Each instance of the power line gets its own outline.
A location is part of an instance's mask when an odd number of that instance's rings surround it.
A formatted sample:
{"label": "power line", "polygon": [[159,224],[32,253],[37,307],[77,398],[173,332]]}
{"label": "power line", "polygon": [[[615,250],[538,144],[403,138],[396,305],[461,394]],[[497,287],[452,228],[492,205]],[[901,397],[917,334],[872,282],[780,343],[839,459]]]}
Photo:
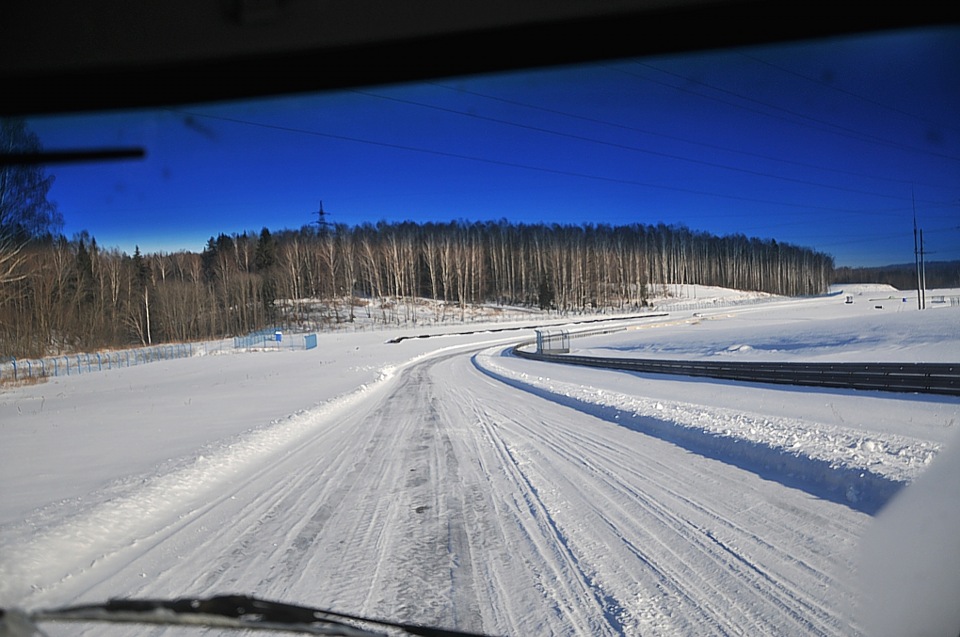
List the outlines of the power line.
{"label": "power line", "polygon": [[877,214],[877,209],[866,210],[771,200],[668,185],[652,182],[593,174],[482,157],[357,137],[265,123],[218,115],[177,111],[194,116],[291,133],[309,135],[348,142],[364,144],[396,150],[420,153],[441,157],[472,161],[500,167],[515,168],[566,177],[574,177],[596,181],[654,189],[729,200],[795,208],[803,210],[817,210],[861,214]]}
{"label": "power line", "polygon": [[[642,66],[682,80],[686,82],[696,84],[724,94],[802,119],[807,121],[807,126],[860,141],[869,142],[952,161],[960,161],[960,157],[938,153],[905,145],[819,119],[750,97],[704,82],[659,68],[647,62],[633,62],[638,66]],[[639,76],[622,69],[617,69],[623,73],[647,81],[661,84],[676,90],[723,103],[752,112],[789,121],[763,110],[752,108],[713,96],[708,95],[643,76]],[[813,127],[811,123],[820,125]]]}
{"label": "power line", "polygon": [[863,95],[803,74],[741,51],[740,55],[745,58],[787,74],[821,86],[835,92],[855,98],[864,102],[916,120],[925,124],[955,130],[959,130],[954,126],[937,122],[930,119],[878,101]]}
{"label": "power line", "polygon": [[794,178],[767,172],[747,169],[666,152],[653,150],[616,142],[611,142],[537,126],[529,125],[463,111],[365,91],[355,90],[355,93],[388,101],[425,108],[527,130],[605,146],[617,149],[641,153],[657,157],[692,163],[699,165],[742,173],[748,175],[785,181],[792,183],[846,192],[899,200],[904,200],[903,197],[827,184],[810,180]]}
{"label": "power line", "polygon": [[[450,91],[478,97],[497,102],[570,118],[581,121],[666,139],[700,147],[797,167],[841,175],[877,180],[886,183],[892,182],[916,185],[916,180],[871,174],[808,163],[704,142],[662,132],[580,115],[527,103],[521,101],[494,96],[460,87],[453,87],[437,82],[430,82],[431,85]],[[937,188],[943,188],[946,186],[934,184],[919,184]]]}

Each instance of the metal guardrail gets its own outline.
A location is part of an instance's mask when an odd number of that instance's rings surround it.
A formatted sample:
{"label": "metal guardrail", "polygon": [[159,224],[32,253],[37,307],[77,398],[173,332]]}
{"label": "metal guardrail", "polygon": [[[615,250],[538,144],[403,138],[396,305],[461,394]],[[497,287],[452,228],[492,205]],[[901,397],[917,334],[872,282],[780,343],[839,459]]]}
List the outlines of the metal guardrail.
{"label": "metal guardrail", "polygon": [[521,358],[592,367],[658,374],[670,374],[752,382],[899,392],[924,393],[960,396],[960,363],[810,363],[734,362],[636,359],[619,357],[595,357],[560,354],[537,353],[523,350],[527,343],[514,347],[514,353]]}

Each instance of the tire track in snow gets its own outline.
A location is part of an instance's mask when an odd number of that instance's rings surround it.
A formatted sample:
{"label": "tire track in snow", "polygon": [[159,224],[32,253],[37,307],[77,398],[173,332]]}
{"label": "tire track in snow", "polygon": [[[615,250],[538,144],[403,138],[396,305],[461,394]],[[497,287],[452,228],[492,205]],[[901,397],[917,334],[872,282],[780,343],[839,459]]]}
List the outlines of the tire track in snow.
{"label": "tire track in snow", "polygon": [[[487,439],[498,455],[500,467],[508,476],[514,488],[511,494],[501,487],[504,497],[511,495],[521,511],[528,514],[517,518],[529,543],[535,547],[553,574],[552,583],[542,583],[544,573],[537,574],[544,597],[552,600],[557,616],[568,620],[573,616],[590,628],[592,634],[622,634],[624,629],[619,616],[622,610],[619,605],[594,584],[591,578],[583,569],[576,554],[570,548],[568,539],[562,531],[517,458],[497,432],[497,427],[491,422],[487,406],[468,399],[472,412]],[[603,617],[605,625],[598,624],[598,617]]]}
{"label": "tire track in snow", "polygon": [[[838,507],[825,502],[809,507],[796,492],[749,475],[725,469],[664,443],[516,390],[479,373],[465,356],[452,354],[412,364],[366,401],[354,403],[354,413],[308,414],[307,434],[283,451],[256,452],[214,490],[208,482],[195,503],[177,502],[164,511],[175,516],[143,519],[153,530],[153,546],[121,552],[138,559],[111,570],[110,582],[82,572],[74,587],[99,600],[115,594],[152,596],[244,592],[344,611],[491,633],[575,635],[618,634],[806,634],[778,603],[800,607],[785,586],[776,588],[738,562],[768,566],[744,548],[755,534],[774,547],[784,537],[752,517],[739,524],[739,511],[787,510],[787,505],[771,508],[767,499],[775,497],[802,512],[827,517]],[[822,634],[848,634],[852,631],[825,627]],[[815,549],[805,558],[817,574]],[[781,583],[786,575],[773,569],[768,577]],[[789,553],[786,547],[771,557],[777,561]],[[705,503],[698,490],[720,501]],[[796,583],[802,593],[807,580]]]}
{"label": "tire track in snow", "polygon": [[[814,551],[807,552],[807,561],[819,558],[819,568],[806,563],[796,570],[778,565],[795,563],[788,549],[769,551],[771,543],[736,525],[736,507],[720,515],[711,502],[709,508],[684,494],[695,494],[703,477],[691,477],[683,465],[701,467],[720,466],[719,477],[732,475],[728,467],[682,452],[663,464],[649,452],[628,463],[623,453],[611,454],[612,446],[632,439],[644,441],[637,451],[671,446],[572,410],[575,415],[563,421],[563,427],[543,419],[539,413],[555,413],[541,399],[528,396],[516,402],[538,406],[526,408],[528,418],[522,418],[513,404],[501,417],[513,425],[513,432],[522,437],[512,439],[518,448],[531,449],[531,464],[553,468],[560,463],[579,468],[584,477],[580,486],[565,479],[575,470],[544,471],[540,477],[541,485],[560,480],[553,490],[564,494],[584,490],[581,506],[590,507],[604,496],[604,490],[588,487],[600,475],[617,496],[614,512],[630,505],[652,519],[669,540],[654,551],[646,542],[632,546],[633,558],[646,560],[658,574],[660,586],[667,586],[679,596],[696,600],[697,609],[708,609],[716,617],[702,616],[703,624],[687,626],[685,632],[709,630],[712,621],[720,621],[714,632],[752,632],[744,627],[752,611],[761,630],[802,634],[848,634],[851,629],[839,608],[825,606],[823,598],[807,593],[808,586],[817,592],[836,582],[822,570],[832,564]],[[627,538],[631,528],[626,512],[615,522],[598,507],[590,515],[610,526],[612,534]],[[769,484],[749,474],[742,482],[761,484],[759,493],[770,492],[779,498],[782,491],[801,504],[810,500],[792,489]],[[866,522],[865,516],[828,504],[831,514],[839,514],[856,531]],[[618,439],[596,456],[603,428],[611,427]],[[781,570],[773,575],[753,557],[757,548]],[[684,566],[692,546],[700,557],[694,571]],[[737,493],[743,483],[732,483],[720,491],[713,487],[705,493]],[[703,569],[719,574],[718,585],[696,572]],[[559,515],[569,524],[577,518],[575,511]],[[746,548],[740,549],[722,538],[729,534]],[[804,507],[805,512],[817,517],[821,507]],[[740,598],[747,598],[756,611],[743,607]],[[673,552],[670,545],[679,543],[686,548],[681,552]],[[856,535],[847,530],[848,546],[853,545]],[[751,505],[776,510],[762,501]],[[580,433],[588,422],[600,423]],[[645,529],[634,524],[635,533],[645,533]],[[777,531],[770,536],[775,540],[783,539]],[[644,488],[654,488],[652,495],[644,494]],[[592,446],[590,461],[583,457]],[[687,474],[686,484],[677,478]],[[574,542],[583,536],[573,533]],[[592,541],[587,533],[585,543]]]}
{"label": "tire track in snow", "polygon": [[[23,606],[48,604],[74,600],[81,594],[100,589],[100,584],[121,585],[115,578],[132,561],[140,561],[156,547],[185,532],[197,519],[228,501],[237,481],[245,483],[256,479],[265,469],[267,461],[280,457],[312,435],[317,418],[332,414],[359,397],[355,394],[336,403],[322,406],[314,411],[295,414],[287,419],[228,441],[193,458],[159,470],[157,474],[127,479],[91,496],[88,503],[78,499],[73,512],[56,507],[37,511],[25,522],[5,530],[5,549],[0,560],[0,598],[20,598]],[[127,579],[123,595],[138,590],[143,583]],[[42,530],[37,533],[29,532],[34,525]],[[136,575],[145,578],[145,571]]]}
{"label": "tire track in snow", "polygon": [[[769,561],[777,564],[796,563],[796,558],[789,551],[777,549],[708,507],[683,494],[676,486],[684,486],[676,478],[677,470],[648,462],[643,465],[646,478],[626,463],[616,461],[618,454],[611,454],[612,448],[599,446],[597,436],[586,436],[560,429],[549,429],[550,433],[556,435],[557,441],[544,439],[554,452],[572,462],[582,462],[594,473],[601,477],[613,491],[627,496],[660,520],[667,527],[675,529],[689,545],[695,546],[720,569],[737,574],[737,580],[745,579],[756,582],[755,590],[795,622],[797,629],[809,634],[828,634],[840,624],[838,618],[822,609],[820,602],[805,592],[812,579],[822,584],[827,577],[821,572],[805,564],[802,580],[806,585],[801,589],[790,582],[771,575],[758,561],[741,550],[732,548],[724,541],[723,536],[746,538],[750,543],[751,552],[758,545]],[[636,481],[649,481],[651,476],[656,476],[656,483],[665,489],[656,500],[636,489],[625,477],[631,477]],[[736,596],[727,594],[727,604],[718,606],[718,613],[723,614],[736,607]],[[612,501],[614,512],[620,504],[602,490],[597,489],[595,497]],[[738,613],[735,621],[743,626],[748,613]],[[716,593],[722,597],[725,590],[737,588],[724,583]],[[617,525],[601,510],[598,515],[612,526]],[[585,461],[586,451],[591,451],[591,459]],[[603,454],[595,455],[599,447]],[[729,484],[730,490],[738,485]]]}
{"label": "tire track in snow", "polygon": [[397,429],[397,438],[382,486],[389,493],[388,532],[378,544],[377,567],[364,607],[370,612],[381,615],[391,609],[403,620],[473,630],[479,630],[480,613],[470,585],[459,588],[459,595],[454,595],[455,583],[472,579],[473,560],[464,524],[464,506],[458,489],[449,486],[460,486],[459,458],[453,451],[437,409],[429,372],[435,361],[416,364],[406,371],[387,405],[376,413],[377,427]]}
{"label": "tire track in snow", "polygon": [[[691,607],[696,607],[697,599],[689,594],[678,583],[684,581],[684,574],[676,569],[665,568],[653,561],[641,551],[633,547],[634,558],[646,565],[655,574],[656,588],[658,592],[674,599],[686,599]],[[523,449],[538,448],[547,441],[540,435],[530,435],[524,439],[513,437],[513,445],[501,441],[505,454],[522,474],[524,465],[548,465],[559,467],[549,460],[539,458],[533,455],[521,460],[520,456],[529,456]],[[602,600],[601,609],[612,625],[620,632],[624,631],[625,616],[630,614],[623,601],[619,601],[603,591],[602,587],[591,583],[596,600]],[[594,522],[604,518],[602,511],[594,508],[598,501],[584,497],[582,502],[577,505],[573,514],[578,518],[577,526],[583,526],[583,518],[592,518]],[[587,538],[594,547],[593,551],[583,551],[584,557],[574,561],[587,563],[600,552],[612,548],[609,544],[604,545],[592,537]],[[704,615],[702,623],[679,626],[673,625],[670,629],[676,629],[682,634],[702,630],[710,620],[709,615]],[[563,491],[568,494],[588,488],[589,475],[583,483],[562,489],[555,484],[546,490]],[[535,493],[536,489],[530,482],[534,480],[546,486],[552,481],[542,474],[535,478],[525,475],[523,479]],[[503,422],[526,429],[514,416],[502,415]],[[589,576],[578,566],[582,581],[592,581],[603,576],[596,574]],[[618,537],[624,538],[622,526],[607,523],[610,528]],[[563,501],[557,512],[570,512],[569,502]],[[563,542],[568,552],[572,552],[570,539],[564,536]],[[602,500],[605,496],[601,494],[594,494]],[[581,462],[574,461],[572,465],[581,465]],[[555,528],[558,523],[554,520],[552,523]],[[540,506],[546,508],[541,499]],[[571,469],[558,470],[562,473]],[[514,447],[514,451],[510,451],[509,446]],[[712,627],[717,630],[719,624]]]}
{"label": "tire track in snow", "polygon": [[[329,549],[322,541],[332,517],[357,498],[358,477],[369,469],[374,445],[373,432],[353,429],[346,431],[343,422],[331,422],[328,429],[314,439],[310,445],[324,448],[326,452],[319,462],[313,456],[312,449],[287,460],[285,464],[289,469],[284,479],[279,481],[267,492],[253,496],[253,502],[269,507],[265,514],[241,513],[238,520],[252,520],[238,543],[256,545],[260,555],[243,552],[231,551],[227,564],[237,574],[227,578],[228,568],[207,576],[208,583],[203,588],[207,592],[236,590],[230,584],[254,579],[256,583],[249,592],[263,595],[267,592],[283,593],[291,586],[310,574]],[[263,538],[277,539],[268,545]],[[364,453],[355,453],[358,445]]]}

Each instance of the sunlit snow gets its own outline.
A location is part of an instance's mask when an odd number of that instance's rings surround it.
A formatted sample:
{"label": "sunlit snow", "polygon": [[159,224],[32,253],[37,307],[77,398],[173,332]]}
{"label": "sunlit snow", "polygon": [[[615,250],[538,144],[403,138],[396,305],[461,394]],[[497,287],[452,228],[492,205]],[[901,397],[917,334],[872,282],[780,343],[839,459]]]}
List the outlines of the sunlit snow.
{"label": "sunlit snow", "polygon": [[[956,397],[797,388],[606,371],[528,361],[511,355],[511,346],[535,336],[532,317],[513,325],[441,325],[321,333],[314,350],[235,351],[227,344],[204,344],[192,358],[0,387],[0,607],[36,608],[126,596],[157,598],[242,593],[358,614],[494,634],[627,635],[751,634],[852,635],[903,629],[884,617],[907,617],[914,629],[931,617],[956,631],[955,614],[937,618],[937,603],[960,598],[955,531],[958,516],[956,472],[942,469],[960,427],[960,400]],[[861,286],[839,296],[733,305],[730,291],[678,285],[651,316],[622,322],[623,331],[571,340],[576,354],[755,360],[960,362],[960,307],[942,302],[922,311],[895,290]],[[103,634],[102,628],[45,626],[49,634]],[[910,588],[898,580],[912,566],[922,569],[908,576],[935,585]],[[902,537],[922,537],[922,551]],[[142,634],[126,627],[109,634]]]}

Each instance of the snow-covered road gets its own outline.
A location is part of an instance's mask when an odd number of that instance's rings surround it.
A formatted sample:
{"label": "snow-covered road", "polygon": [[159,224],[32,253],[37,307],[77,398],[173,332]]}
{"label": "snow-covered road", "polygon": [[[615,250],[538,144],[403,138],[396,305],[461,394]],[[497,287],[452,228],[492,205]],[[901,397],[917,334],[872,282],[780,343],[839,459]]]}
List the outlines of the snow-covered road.
{"label": "snow-covered road", "polygon": [[[121,590],[132,596],[174,596],[242,592],[361,614],[498,634],[850,634],[852,550],[868,516],[498,382],[476,369],[469,354],[447,354],[411,365],[348,409],[298,418],[311,423],[287,444],[259,455],[254,438],[111,499],[52,530],[49,547],[35,536],[30,570],[49,572],[58,597],[105,598]],[[77,539],[72,557],[50,549],[65,542],[64,534]]]}
{"label": "snow-covered road", "polygon": [[[960,401],[716,384],[551,366],[509,357],[502,334],[428,339],[379,346],[381,366],[335,364],[334,357],[375,349],[368,338],[318,353],[263,353],[182,361],[15,390],[16,421],[9,406],[3,436],[22,447],[25,440],[66,441],[58,451],[60,464],[33,475],[30,461],[8,449],[5,470],[22,493],[4,508],[0,577],[1,604],[31,608],[120,596],[157,598],[241,593],[362,615],[502,635],[855,635],[861,633],[856,585],[858,545],[873,518],[856,498],[824,497],[832,475],[868,474],[904,484],[920,473],[952,431]],[[91,454],[81,435],[56,417],[78,402],[71,386],[134,386],[153,377],[165,381],[163,398],[188,421],[140,418],[150,444],[135,446],[120,421],[101,423],[119,441],[115,448],[96,438],[102,465],[87,479],[70,466],[72,448],[82,460]],[[250,427],[234,382],[223,382],[225,373],[250,380],[256,358],[261,395],[255,413],[276,413],[272,423]],[[333,369],[342,371],[318,402],[303,408],[303,387],[315,385]],[[209,403],[221,392],[222,417],[190,400],[199,382]],[[175,456],[156,451],[152,424],[173,436]],[[758,463],[757,448],[797,459],[792,465]],[[225,364],[207,385],[199,375],[169,373]],[[49,634],[103,634],[104,628],[49,627]],[[187,414],[201,407],[212,431],[198,431]],[[160,404],[159,398],[137,390],[123,404]],[[701,446],[662,433],[666,427],[695,433]],[[115,628],[108,634],[142,634],[138,629]]]}

